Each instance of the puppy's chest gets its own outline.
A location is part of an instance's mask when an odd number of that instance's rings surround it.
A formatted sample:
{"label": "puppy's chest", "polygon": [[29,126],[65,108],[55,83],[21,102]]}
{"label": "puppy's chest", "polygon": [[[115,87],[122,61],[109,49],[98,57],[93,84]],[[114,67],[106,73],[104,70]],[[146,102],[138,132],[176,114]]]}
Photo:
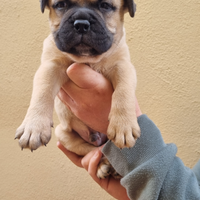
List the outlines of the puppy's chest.
{"label": "puppy's chest", "polygon": [[90,67],[97,72],[101,74],[102,74],[107,78],[109,77],[113,70],[114,66],[106,62],[99,62],[101,63],[93,64],[89,64]]}

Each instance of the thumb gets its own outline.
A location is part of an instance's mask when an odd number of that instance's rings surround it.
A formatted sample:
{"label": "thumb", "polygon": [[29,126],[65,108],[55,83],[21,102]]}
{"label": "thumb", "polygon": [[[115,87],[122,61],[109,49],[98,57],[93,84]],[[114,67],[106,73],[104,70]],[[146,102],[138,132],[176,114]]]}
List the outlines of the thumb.
{"label": "thumb", "polygon": [[67,72],[68,77],[72,80],[71,81],[79,87],[84,89],[88,89],[93,88],[102,83],[103,79],[102,81],[103,77],[104,79],[103,75],[102,75],[95,71],[91,69],[88,65],[84,64],[81,64],[75,63],[68,67]]}

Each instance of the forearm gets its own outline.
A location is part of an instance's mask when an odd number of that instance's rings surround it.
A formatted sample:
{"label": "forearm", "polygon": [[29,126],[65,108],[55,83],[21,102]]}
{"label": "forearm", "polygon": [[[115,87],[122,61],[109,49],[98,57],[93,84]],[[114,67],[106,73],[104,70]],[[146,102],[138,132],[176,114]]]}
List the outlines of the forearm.
{"label": "forearm", "polygon": [[107,142],[102,151],[119,174],[123,176],[121,183],[126,189],[130,199],[146,199],[150,200],[159,199],[181,200],[186,199],[200,199],[200,194],[198,184],[195,176],[191,170],[184,166],[181,160],[176,157],[177,147],[173,144],[165,144],[160,133],[160,132],[153,122],[145,115],[142,115],[137,119],[141,129],[141,137],[137,141],[135,146],[131,149],[117,149],[114,144],[110,142]]}

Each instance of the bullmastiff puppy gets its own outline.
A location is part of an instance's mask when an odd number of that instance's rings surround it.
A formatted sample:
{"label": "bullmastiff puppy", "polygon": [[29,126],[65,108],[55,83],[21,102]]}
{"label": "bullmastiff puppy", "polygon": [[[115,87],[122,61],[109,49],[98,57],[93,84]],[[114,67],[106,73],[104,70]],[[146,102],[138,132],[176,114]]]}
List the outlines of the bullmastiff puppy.
{"label": "bullmastiff puppy", "polygon": [[[33,89],[31,101],[25,118],[19,127],[16,132],[15,138],[19,140],[19,144],[22,148],[30,148],[31,151],[36,150],[39,146],[47,144],[51,137],[51,129],[53,125],[52,117],[54,105],[61,124],[56,127],[55,133],[59,141],[69,150],[79,155],[85,155],[94,148],[104,142],[99,132],[93,130],[77,118],[59,99],[57,95],[62,85],[69,79],[66,74],[66,69],[73,63],[82,63],[86,64],[96,71],[103,74],[112,84],[114,91],[112,96],[111,109],[109,115],[109,125],[107,131],[107,137],[119,148],[132,148],[140,134],[140,129],[137,122],[135,107],[136,74],[135,69],[131,63],[128,47],[125,40],[125,32],[123,24],[124,20],[124,13],[129,12],[130,16],[134,17],[136,6],[133,0],[41,0],[41,10],[43,13],[46,7],[49,11],[49,17],[51,33],[44,41],[43,46],[43,52],[41,58],[41,64],[34,77]],[[100,164],[97,174],[99,178],[103,178],[112,173],[111,166],[104,158]],[[80,136],[82,133],[87,134],[93,144],[84,141]]]}

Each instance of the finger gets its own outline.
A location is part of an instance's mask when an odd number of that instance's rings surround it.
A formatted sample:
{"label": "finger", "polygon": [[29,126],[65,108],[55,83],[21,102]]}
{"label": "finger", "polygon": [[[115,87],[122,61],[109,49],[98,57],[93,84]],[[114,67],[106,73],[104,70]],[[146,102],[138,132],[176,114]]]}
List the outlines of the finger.
{"label": "finger", "polygon": [[88,172],[95,182],[96,182],[101,185],[101,181],[103,181],[99,179],[96,174],[97,172],[98,165],[101,159],[102,155],[101,151],[98,149],[94,150],[96,151],[91,152],[85,156],[82,160],[82,164],[83,166]]}
{"label": "finger", "polygon": [[96,153],[97,152],[99,151],[98,148],[90,152],[85,156],[83,158],[81,162],[82,166],[88,171],[88,169],[91,159]]}
{"label": "finger", "polygon": [[105,190],[110,194],[117,199],[129,200],[127,199],[129,199],[127,195],[126,190],[120,183],[120,180],[116,179],[115,179],[111,176],[110,176],[105,179],[99,179],[96,175],[98,165],[102,156],[101,150],[103,147],[102,145],[101,147],[94,150],[87,154],[82,160],[82,164],[85,169],[86,169],[93,179],[96,182]]}
{"label": "finger", "polygon": [[65,97],[68,103],[70,103],[74,102],[74,99],[78,99],[82,96],[79,94],[84,94],[83,92],[85,92],[85,90],[83,91],[83,89],[78,86],[71,80],[63,84],[62,88],[63,92],[64,92],[68,95],[64,95],[64,94],[62,95],[67,97]]}
{"label": "finger", "polygon": [[110,94],[109,98],[111,98],[111,94],[113,93],[113,88],[111,83],[101,74],[93,70],[88,66],[83,64],[78,64],[76,63],[72,65],[66,70],[71,81],[69,81],[62,86],[62,88],[77,104],[81,102],[84,102],[91,101],[91,97],[97,97],[101,94],[105,93],[106,94]]}
{"label": "finger", "polygon": [[68,109],[72,110],[70,108],[70,107],[74,107],[75,105],[75,101],[65,92],[63,88],[61,88],[58,94],[59,99],[68,107]]}
{"label": "finger", "polygon": [[102,75],[95,71],[91,69],[88,65],[83,64],[73,63],[67,70],[67,74],[70,79],[79,87],[84,89],[88,89],[93,88],[100,84],[105,79]]}
{"label": "finger", "polygon": [[102,154],[99,150],[97,151],[96,151],[93,157],[92,157],[88,166],[88,172],[93,178],[97,178],[96,174],[97,172],[98,165],[101,159],[102,155]]}
{"label": "finger", "polygon": [[78,155],[68,150],[59,142],[57,142],[57,146],[70,160],[77,166],[83,168],[82,164],[81,163],[82,158],[83,158],[82,156],[78,156]]}
{"label": "finger", "polygon": [[130,199],[127,196],[126,190],[125,188],[121,186],[120,181],[121,180],[115,179],[111,176],[110,176],[105,179],[99,179],[96,174],[98,165],[102,156],[102,154],[100,150],[100,148],[98,148],[89,155],[89,154],[83,158],[82,163],[83,166],[88,172],[95,182],[96,182],[105,190],[110,194],[117,199],[121,199],[126,200]]}
{"label": "finger", "polygon": [[92,157],[96,156],[98,156],[94,154],[99,153],[100,153],[100,159],[96,161],[97,163],[98,164],[102,156],[101,150],[103,149],[104,145],[101,146],[93,150],[86,155],[82,160],[82,165],[88,172],[88,167],[91,159]]}

